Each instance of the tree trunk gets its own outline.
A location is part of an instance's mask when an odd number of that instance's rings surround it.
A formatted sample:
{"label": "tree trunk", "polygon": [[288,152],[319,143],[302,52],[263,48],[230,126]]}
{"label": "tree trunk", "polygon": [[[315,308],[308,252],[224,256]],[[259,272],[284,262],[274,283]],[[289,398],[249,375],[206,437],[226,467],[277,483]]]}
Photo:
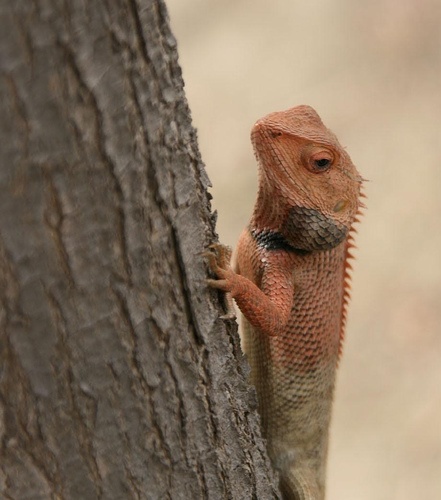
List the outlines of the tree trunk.
{"label": "tree trunk", "polygon": [[169,27],[165,6],[161,0],[72,0],[14,0],[0,6],[0,125],[1,129],[0,206],[0,497],[5,499],[46,498],[92,499],[99,498],[203,499],[278,498],[259,428],[254,392],[246,384],[247,370],[239,350],[236,325],[220,319],[219,296],[205,286],[206,270],[201,253],[214,239],[214,223],[206,190],[209,183],[201,163],[185,97],[174,38]]}

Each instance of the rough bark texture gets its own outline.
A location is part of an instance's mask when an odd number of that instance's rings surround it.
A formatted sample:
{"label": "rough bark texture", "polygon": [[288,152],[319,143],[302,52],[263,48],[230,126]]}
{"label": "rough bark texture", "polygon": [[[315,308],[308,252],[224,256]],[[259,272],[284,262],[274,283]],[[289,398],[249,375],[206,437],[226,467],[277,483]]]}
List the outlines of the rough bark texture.
{"label": "rough bark texture", "polygon": [[254,392],[248,388],[235,325],[220,320],[217,293],[206,290],[206,269],[200,254],[215,237],[207,193],[208,180],[201,164],[185,98],[174,38],[169,28],[165,7],[160,0],[38,1],[1,2],[0,11],[0,133],[0,497],[10,499],[39,498],[186,498],[278,498],[258,427]]}

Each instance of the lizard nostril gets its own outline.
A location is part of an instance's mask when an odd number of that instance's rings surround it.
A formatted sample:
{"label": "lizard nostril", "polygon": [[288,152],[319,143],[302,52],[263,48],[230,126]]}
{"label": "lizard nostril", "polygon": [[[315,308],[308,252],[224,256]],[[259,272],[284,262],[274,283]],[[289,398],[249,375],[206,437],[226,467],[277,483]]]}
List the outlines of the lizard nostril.
{"label": "lizard nostril", "polygon": [[341,211],[347,206],[348,202],[347,200],[339,200],[335,205],[333,209],[334,213],[335,211],[336,213]]}

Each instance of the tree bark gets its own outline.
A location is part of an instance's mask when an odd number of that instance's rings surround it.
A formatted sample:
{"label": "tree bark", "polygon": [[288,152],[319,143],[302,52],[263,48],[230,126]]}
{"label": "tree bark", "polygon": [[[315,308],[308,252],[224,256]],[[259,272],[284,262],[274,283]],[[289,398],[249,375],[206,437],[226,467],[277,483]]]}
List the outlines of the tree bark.
{"label": "tree bark", "polygon": [[7,499],[42,498],[92,499],[97,498],[195,499],[200,498],[279,498],[260,433],[254,392],[246,383],[247,369],[241,355],[235,322],[220,320],[219,296],[205,286],[206,270],[201,253],[216,238],[207,189],[209,182],[200,159],[185,97],[174,37],[170,30],[165,6],[161,0],[33,1],[17,0],[0,5],[0,133],[0,497]]}

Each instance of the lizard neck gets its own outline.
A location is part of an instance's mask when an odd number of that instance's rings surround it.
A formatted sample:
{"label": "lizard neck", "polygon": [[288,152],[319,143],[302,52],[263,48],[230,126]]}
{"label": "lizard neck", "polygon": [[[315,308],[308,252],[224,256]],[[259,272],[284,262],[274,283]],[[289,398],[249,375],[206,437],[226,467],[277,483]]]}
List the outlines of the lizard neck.
{"label": "lizard neck", "polygon": [[280,197],[263,188],[259,188],[257,201],[250,224],[250,229],[253,234],[268,233],[274,233],[284,240],[291,248],[304,252],[312,252],[329,250],[341,244],[346,238],[351,228],[338,222],[328,215],[323,214],[318,210],[298,205],[290,206],[282,201]]}
{"label": "lizard neck", "polygon": [[276,182],[275,174],[271,170],[265,169],[260,164],[259,173],[259,185],[257,199],[250,223],[250,229],[257,233],[270,231],[279,235],[293,248],[305,252],[329,250],[337,246],[344,241],[351,227],[335,220],[330,214],[323,213],[317,209],[308,207],[308,203],[302,203],[302,200],[297,200],[286,188],[281,182]]}
{"label": "lizard neck", "polygon": [[276,232],[280,232],[284,221],[286,219],[288,208],[284,202],[284,198],[272,187],[273,182],[267,178],[267,174],[261,166],[259,169],[259,184],[257,198],[250,224],[253,229],[260,230],[270,230]]}

